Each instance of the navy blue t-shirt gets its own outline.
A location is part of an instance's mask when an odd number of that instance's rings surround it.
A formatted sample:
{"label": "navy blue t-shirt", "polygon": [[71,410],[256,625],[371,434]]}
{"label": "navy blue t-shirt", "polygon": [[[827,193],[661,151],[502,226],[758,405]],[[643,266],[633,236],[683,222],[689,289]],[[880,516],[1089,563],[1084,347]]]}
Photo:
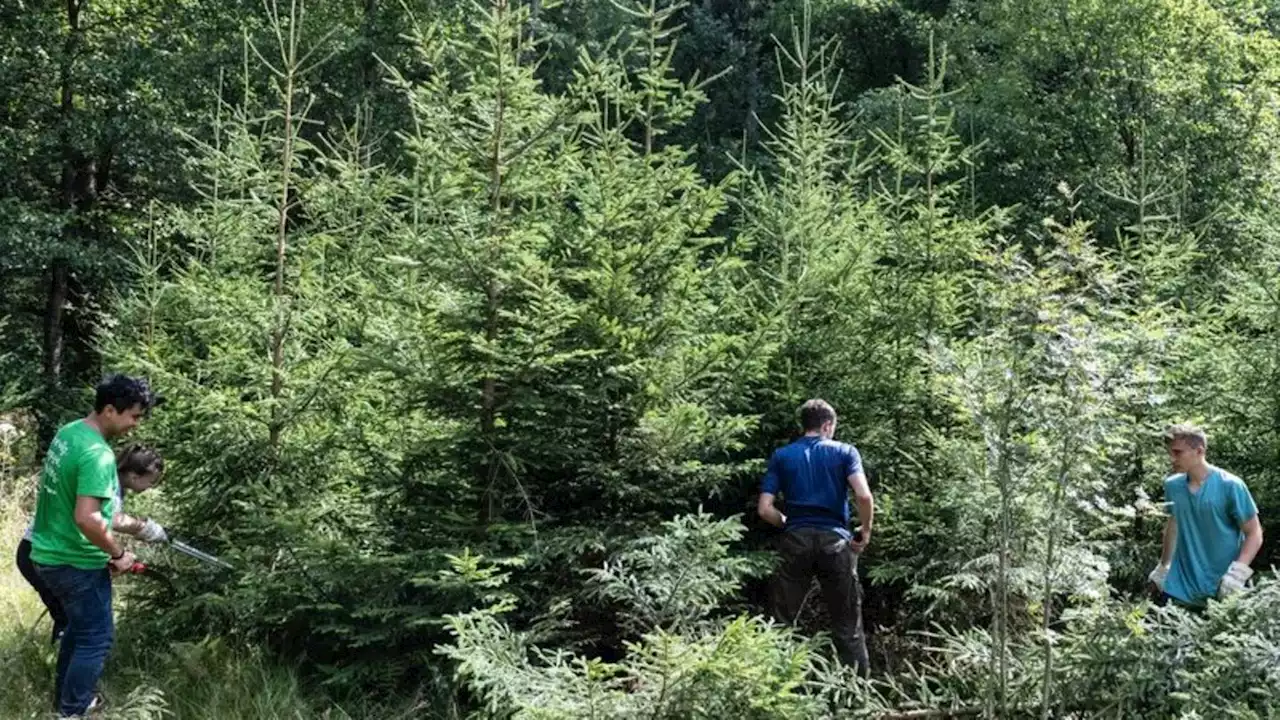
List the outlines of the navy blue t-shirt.
{"label": "navy blue t-shirt", "polygon": [[863,471],[859,451],[851,445],[815,436],[805,436],[774,452],[770,459],[767,472],[761,483],[761,492],[777,495],[781,493],[786,499],[787,530],[802,527],[812,527],[836,531],[848,538],[850,513],[848,498],[848,476]]}

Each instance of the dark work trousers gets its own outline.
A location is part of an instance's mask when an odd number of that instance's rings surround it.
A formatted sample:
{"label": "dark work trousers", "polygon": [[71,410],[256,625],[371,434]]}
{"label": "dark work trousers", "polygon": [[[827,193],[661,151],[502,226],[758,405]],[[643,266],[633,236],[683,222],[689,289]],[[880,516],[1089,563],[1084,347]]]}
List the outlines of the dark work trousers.
{"label": "dark work trousers", "polygon": [[866,677],[869,672],[869,661],[861,617],[861,589],[857,576],[857,556],[847,540],[835,531],[801,527],[784,532],[778,540],[781,563],[775,576],[773,587],[773,612],[779,621],[791,624],[796,620],[815,576],[818,580],[832,621],[832,635],[840,660],[847,665],[856,667],[860,675]]}
{"label": "dark work trousers", "polygon": [[49,612],[52,623],[51,641],[55,643],[60,639],[68,623],[67,614],[63,608],[61,603],[40,577],[31,558],[32,544],[30,540],[23,539],[19,544],[16,556],[16,562],[21,574],[36,591]]}
{"label": "dark work trousers", "polygon": [[1174,605],[1194,614],[1203,613],[1206,609],[1204,605],[1192,605],[1172,596],[1167,593],[1161,592],[1159,597],[1155,603],[1158,606],[1163,607],[1167,605]]}

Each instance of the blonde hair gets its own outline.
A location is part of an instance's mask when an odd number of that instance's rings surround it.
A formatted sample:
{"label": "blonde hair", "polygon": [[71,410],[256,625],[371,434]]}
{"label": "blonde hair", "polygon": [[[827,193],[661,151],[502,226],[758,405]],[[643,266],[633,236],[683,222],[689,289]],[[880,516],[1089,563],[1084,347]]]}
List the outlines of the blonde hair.
{"label": "blonde hair", "polygon": [[1165,431],[1164,436],[1166,443],[1170,445],[1179,440],[1184,441],[1193,448],[1202,449],[1207,449],[1208,439],[1204,430],[1196,426],[1188,424],[1175,424],[1168,427]]}

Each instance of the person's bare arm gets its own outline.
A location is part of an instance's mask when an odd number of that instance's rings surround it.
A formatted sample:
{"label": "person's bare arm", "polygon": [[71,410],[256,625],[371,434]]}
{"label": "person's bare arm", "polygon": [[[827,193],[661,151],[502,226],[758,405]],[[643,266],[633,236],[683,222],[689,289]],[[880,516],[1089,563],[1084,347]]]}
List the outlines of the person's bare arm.
{"label": "person's bare arm", "polygon": [[1162,550],[1159,564],[1147,575],[1148,587],[1149,591],[1157,595],[1163,592],[1164,583],[1167,577],[1173,557],[1176,545],[1177,528],[1175,519],[1171,514],[1167,517],[1162,536]]}
{"label": "person's bare arm", "polygon": [[1176,544],[1177,529],[1175,517],[1170,516],[1167,519],[1163,533],[1162,550],[1160,564],[1167,567],[1171,562]]}
{"label": "person's bare arm", "polygon": [[758,516],[766,522],[779,528],[785,527],[785,516],[775,507],[774,502],[775,494],[762,492],[758,497],[757,510]]}
{"label": "person's bare arm", "polygon": [[1245,540],[1236,561],[1233,561],[1219,582],[1218,597],[1224,598],[1245,589],[1246,584],[1253,573],[1250,564],[1260,549],[1262,542],[1262,530],[1256,511],[1249,520],[1241,524],[1240,528],[1245,535]]}
{"label": "person's bare arm", "polygon": [[145,524],[145,519],[121,512],[115,516],[112,528],[112,531],[135,536],[140,532]]}
{"label": "person's bare arm", "polygon": [[120,512],[116,516],[113,526],[113,531],[124,533],[150,543],[168,541],[167,531],[152,519],[130,515]]}
{"label": "person's bare arm", "polygon": [[1249,566],[1255,558],[1263,543],[1263,532],[1258,515],[1254,514],[1252,518],[1241,526],[1241,530],[1245,535],[1245,539],[1236,562]]}
{"label": "person's bare arm", "polygon": [[855,544],[855,549],[860,553],[870,541],[874,520],[874,500],[865,473],[859,471],[848,476],[847,481],[850,488],[853,492],[859,518],[861,537]]}
{"label": "person's bare arm", "polygon": [[73,519],[83,535],[92,543],[113,558],[112,565],[116,565],[118,569],[126,569],[133,564],[132,555],[116,542],[105,518],[102,514],[102,499],[94,496],[77,495]]}

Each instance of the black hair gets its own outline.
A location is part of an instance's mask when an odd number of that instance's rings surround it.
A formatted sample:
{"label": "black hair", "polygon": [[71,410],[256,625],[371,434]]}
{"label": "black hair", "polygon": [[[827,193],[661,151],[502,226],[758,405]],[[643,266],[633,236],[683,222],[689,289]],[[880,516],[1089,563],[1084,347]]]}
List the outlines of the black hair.
{"label": "black hair", "polygon": [[121,374],[112,374],[106,378],[95,388],[94,412],[101,412],[108,406],[114,407],[117,412],[124,412],[136,405],[140,406],[145,413],[164,402],[164,398],[153,392],[146,378],[136,378]]}

